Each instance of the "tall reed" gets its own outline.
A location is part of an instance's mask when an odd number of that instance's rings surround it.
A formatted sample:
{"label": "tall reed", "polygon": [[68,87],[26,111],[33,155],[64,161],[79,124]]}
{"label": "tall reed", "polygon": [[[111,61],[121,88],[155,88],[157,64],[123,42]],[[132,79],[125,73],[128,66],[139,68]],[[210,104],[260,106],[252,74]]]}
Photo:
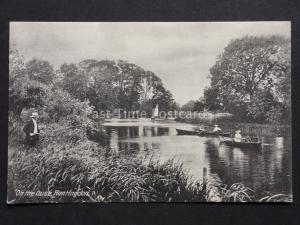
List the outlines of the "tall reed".
{"label": "tall reed", "polygon": [[[42,136],[39,144],[35,147],[30,148],[20,141],[9,143],[8,179],[8,202],[12,203],[49,202],[110,202],[114,201],[121,202],[178,202],[195,201],[206,202],[231,201],[235,202],[256,201],[289,201],[291,197],[283,195],[268,196],[262,199],[251,190],[241,184],[235,184],[229,187],[219,181],[214,180],[198,181],[192,181],[180,162],[171,159],[164,163],[149,157],[128,156],[116,155],[106,148],[93,141],[88,140],[85,129],[81,127],[75,127],[68,129],[62,129],[66,125],[53,123],[47,126],[47,134]],[[16,190],[36,192],[40,191],[45,192],[65,191],[74,192],[89,192],[88,196],[43,196],[25,197],[16,195]],[[21,133],[16,129],[11,132],[14,140],[21,140]]]}

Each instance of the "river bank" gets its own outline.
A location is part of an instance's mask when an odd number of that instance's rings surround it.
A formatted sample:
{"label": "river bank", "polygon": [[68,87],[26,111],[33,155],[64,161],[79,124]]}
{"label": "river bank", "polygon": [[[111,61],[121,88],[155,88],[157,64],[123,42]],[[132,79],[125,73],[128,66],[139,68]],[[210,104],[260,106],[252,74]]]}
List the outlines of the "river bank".
{"label": "river bank", "polygon": [[[263,200],[264,201],[290,201],[290,197],[285,195],[269,196],[256,196],[254,192],[242,184],[234,184],[229,187],[222,183],[211,180],[191,183],[185,170],[183,170],[182,165],[171,159],[169,161],[161,164],[159,161],[143,158],[125,158],[115,155],[105,154],[105,150],[98,147],[94,143],[88,142],[79,144],[71,149],[64,148],[60,149],[44,149],[40,151],[36,149],[30,152],[20,152],[9,162],[9,172],[10,178],[8,182],[8,201],[11,203],[54,202],[139,202],[188,202],[192,201],[201,202],[246,202]],[[51,193],[64,192],[79,193],[88,193],[87,195],[79,196],[54,195],[25,197],[16,195],[15,190],[32,193],[46,192]]]}
{"label": "river bank", "polygon": [[[155,158],[150,155],[144,156],[120,154],[115,152],[108,146],[103,146],[96,142],[88,139],[86,127],[77,127],[66,130],[64,123],[47,124],[48,132],[42,136],[39,145],[30,149],[21,142],[16,141],[9,143],[8,180],[8,203],[59,202],[185,202],[228,202],[269,201],[291,201],[291,196],[273,193],[262,195],[255,192],[241,183],[234,183],[229,186],[217,179],[191,180],[189,173],[180,162],[171,157],[162,162],[159,158]],[[10,140],[21,140],[22,131],[17,129],[11,135],[15,137]],[[50,194],[48,193],[89,193],[86,195],[62,195]],[[21,192],[27,192],[33,194],[32,197],[16,195]],[[159,123],[156,123],[157,130],[149,130],[160,134]],[[47,193],[47,197],[43,195],[35,195],[34,193]]]}

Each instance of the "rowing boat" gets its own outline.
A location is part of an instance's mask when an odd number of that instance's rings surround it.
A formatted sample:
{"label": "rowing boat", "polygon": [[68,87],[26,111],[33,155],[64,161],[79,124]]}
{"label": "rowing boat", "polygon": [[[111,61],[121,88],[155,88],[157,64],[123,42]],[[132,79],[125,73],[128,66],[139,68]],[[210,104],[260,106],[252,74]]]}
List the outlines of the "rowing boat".
{"label": "rowing boat", "polygon": [[237,142],[232,138],[224,138],[220,137],[220,144],[225,144],[232,147],[246,148],[250,148],[261,149],[262,147],[262,142],[255,139],[255,140],[250,138],[246,139],[242,139],[242,141],[241,142]]}
{"label": "rowing boat", "polygon": [[177,134],[180,135],[196,135],[200,132],[193,130],[195,131],[191,130],[187,130],[181,129],[176,128]]}

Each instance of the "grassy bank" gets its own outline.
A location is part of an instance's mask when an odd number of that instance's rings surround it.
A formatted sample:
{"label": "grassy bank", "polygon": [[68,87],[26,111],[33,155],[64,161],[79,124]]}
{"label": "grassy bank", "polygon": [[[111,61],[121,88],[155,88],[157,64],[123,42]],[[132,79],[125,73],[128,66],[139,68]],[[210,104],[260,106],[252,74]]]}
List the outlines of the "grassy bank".
{"label": "grassy bank", "polygon": [[[16,119],[9,127],[8,166],[8,203],[54,202],[162,202],[184,202],[188,201],[203,202],[217,201],[228,202],[266,201],[291,201],[290,197],[284,195],[266,196],[258,196],[250,189],[241,184],[234,184],[230,187],[215,180],[209,180],[193,182],[180,163],[173,160],[162,163],[149,157],[143,158],[133,156],[115,155],[103,144],[89,140],[88,135],[93,140],[95,135],[101,139],[105,138],[100,134],[94,133],[86,123],[72,123],[68,120],[64,120],[54,123],[40,123],[40,127],[45,127],[44,132],[37,146],[30,148],[24,144],[24,134],[22,130],[24,122]],[[30,196],[19,194],[27,191]],[[43,193],[50,194],[45,197]],[[83,195],[77,193],[88,193]],[[60,194],[53,194],[59,192]]]}
{"label": "grassy bank", "polygon": [[[187,201],[206,202],[213,201],[232,202],[264,201],[290,201],[289,197],[284,195],[270,196],[256,196],[252,190],[241,184],[235,184],[229,187],[219,182],[209,180],[202,182],[192,182],[180,163],[170,160],[164,163],[148,158],[114,155],[107,149],[87,139],[84,130],[76,128],[67,131],[62,129],[56,136],[45,135],[37,147],[33,148],[28,148],[20,143],[16,145],[11,144],[9,148],[8,181],[8,202],[12,203],[53,202],[164,202],[183,202]],[[88,193],[88,195],[79,196],[67,195],[52,195],[58,191],[62,193],[68,192],[79,193]],[[17,191],[33,193],[31,197],[18,195]],[[38,192],[53,193],[48,196],[34,196]],[[53,124],[48,128],[56,130],[59,125]]]}

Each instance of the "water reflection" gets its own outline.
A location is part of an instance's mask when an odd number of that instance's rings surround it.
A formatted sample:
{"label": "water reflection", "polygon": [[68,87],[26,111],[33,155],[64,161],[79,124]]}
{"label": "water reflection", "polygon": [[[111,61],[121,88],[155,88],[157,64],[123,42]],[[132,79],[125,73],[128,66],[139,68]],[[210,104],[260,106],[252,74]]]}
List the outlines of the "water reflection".
{"label": "water reflection", "polygon": [[183,124],[171,123],[158,123],[154,125],[144,125],[139,124],[135,126],[122,124],[122,126],[106,126],[107,133],[111,136],[109,146],[114,152],[127,155],[134,154],[146,154],[150,153],[158,157],[162,162],[175,157],[182,161],[184,166],[194,178],[201,179],[203,166],[208,168],[209,176],[213,177],[217,177],[227,184],[232,184],[237,182],[241,182],[259,192],[267,191],[275,193],[291,193],[291,139],[288,137],[264,138],[264,143],[270,143],[261,150],[248,150],[220,145],[218,138],[213,138],[193,136],[177,136],[175,128]]}

